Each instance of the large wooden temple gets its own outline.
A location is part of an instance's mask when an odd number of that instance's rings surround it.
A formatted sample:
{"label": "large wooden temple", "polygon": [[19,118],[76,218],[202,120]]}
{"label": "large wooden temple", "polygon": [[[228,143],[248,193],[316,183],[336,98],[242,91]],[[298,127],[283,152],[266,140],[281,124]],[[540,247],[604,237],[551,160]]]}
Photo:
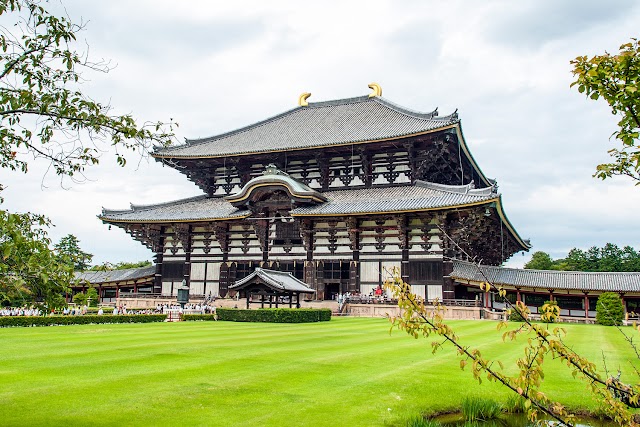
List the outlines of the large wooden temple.
{"label": "large wooden temple", "polygon": [[465,143],[457,113],[440,117],[437,110],[426,113],[412,111],[382,98],[379,86],[372,83],[373,93],[367,96],[320,102],[307,102],[308,94],[301,95],[298,107],[234,131],[155,151],[153,158],[180,171],[205,193],[201,196],[151,205],[133,205],[127,210],[102,210],[101,221],[121,228],[155,252],[156,267],[153,293],[175,294],[180,283],[185,279],[193,294],[225,296],[231,285],[252,273],[257,267],[289,272],[315,290],[315,299],[329,299],[339,292],[369,292],[383,282],[386,272],[397,266],[416,294],[432,299],[454,299],[452,258],[474,257],[488,265],[500,265],[516,252],[529,250],[530,244],[521,238],[506,217],[496,183],[484,176]]}

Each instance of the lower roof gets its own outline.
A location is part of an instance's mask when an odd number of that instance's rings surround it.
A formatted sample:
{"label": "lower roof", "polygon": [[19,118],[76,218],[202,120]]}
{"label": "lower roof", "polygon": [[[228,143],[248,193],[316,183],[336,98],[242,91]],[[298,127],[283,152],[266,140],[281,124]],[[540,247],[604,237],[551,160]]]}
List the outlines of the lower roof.
{"label": "lower roof", "polygon": [[640,272],[587,272],[521,269],[490,266],[478,266],[474,263],[465,261],[453,260],[454,269],[450,276],[455,280],[461,280],[480,283],[487,282],[500,286],[509,286],[517,288],[528,288],[550,290],[563,290],[627,292],[640,292]]}
{"label": "lower roof", "polygon": [[[498,201],[499,196],[492,188],[476,189],[469,185],[453,186],[418,181],[415,185],[388,187],[358,188],[323,192],[322,194],[328,201],[309,206],[296,208],[291,211],[291,216],[356,215],[370,213],[389,213],[433,210],[482,204]],[[128,210],[116,210],[104,209],[99,218],[107,223],[130,223],[191,222],[244,218],[250,215],[250,211],[236,208],[223,197],[208,197],[204,195],[155,205],[132,205]]]}
{"label": "lower roof", "polygon": [[155,276],[156,266],[149,266],[147,267],[135,268],[119,270],[99,271],[93,271],[75,272],[76,279],[83,281],[86,281],[92,284],[96,284],[120,282],[124,282],[132,280],[137,280]]}

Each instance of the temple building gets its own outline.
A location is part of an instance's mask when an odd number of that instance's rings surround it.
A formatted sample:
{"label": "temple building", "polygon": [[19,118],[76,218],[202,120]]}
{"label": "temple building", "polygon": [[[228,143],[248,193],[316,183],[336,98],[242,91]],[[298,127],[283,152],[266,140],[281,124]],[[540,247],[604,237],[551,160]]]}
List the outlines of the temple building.
{"label": "temple building", "polygon": [[309,93],[301,95],[298,107],[234,131],[201,139],[187,140],[185,144],[156,150],[152,155],[157,161],[177,169],[203,191],[204,195],[150,205],[135,205],[123,210],[104,209],[99,218],[105,223],[120,227],[155,253],[155,269],[152,293],[172,295],[184,279],[193,295],[226,296],[231,286],[260,268],[290,273],[314,291],[313,299],[332,299],[337,293],[354,292],[368,294],[385,280],[385,272],[397,267],[415,293],[429,299],[455,299],[452,259],[473,259],[497,267],[514,254],[531,248],[529,242],[521,238],[505,214],[496,182],[486,177],[473,158],[466,143],[457,113],[440,116],[437,111],[417,112],[395,104],[382,97],[379,85],[372,84],[373,93],[365,96],[321,102],[308,102]]}

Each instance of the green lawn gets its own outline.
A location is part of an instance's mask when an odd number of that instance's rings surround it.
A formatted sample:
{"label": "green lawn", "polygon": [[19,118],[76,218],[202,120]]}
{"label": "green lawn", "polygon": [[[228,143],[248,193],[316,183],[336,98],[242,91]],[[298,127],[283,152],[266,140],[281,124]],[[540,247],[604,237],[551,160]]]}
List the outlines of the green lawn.
{"label": "green lawn", "polygon": [[[88,325],[54,327],[0,329],[0,425],[131,425],[284,426],[356,426],[401,425],[402,421],[421,412],[441,410],[458,406],[465,395],[475,394],[505,400],[508,392],[484,380],[481,386],[471,379],[470,373],[459,369],[459,359],[449,346],[432,356],[430,340],[414,340],[398,330],[389,336],[389,323],[385,319],[335,318],[330,322],[307,324],[258,324],[223,322],[193,322],[146,324]],[[576,350],[601,364],[603,350],[610,369],[630,370],[629,361],[636,357],[615,328],[585,325],[567,325],[568,341]],[[494,322],[452,321],[463,340],[482,349],[484,355],[509,361],[522,351],[516,344],[503,342]],[[584,383],[572,379],[569,370],[550,361],[544,386],[552,397],[572,407],[593,408],[596,404],[588,397]]]}

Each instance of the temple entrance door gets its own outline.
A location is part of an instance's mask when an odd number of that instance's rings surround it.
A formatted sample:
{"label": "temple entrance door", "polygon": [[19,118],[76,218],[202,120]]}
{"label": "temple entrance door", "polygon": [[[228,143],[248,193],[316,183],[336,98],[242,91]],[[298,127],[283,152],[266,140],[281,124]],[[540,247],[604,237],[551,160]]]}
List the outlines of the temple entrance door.
{"label": "temple entrance door", "polygon": [[324,298],[326,300],[332,300],[336,299],[338,294],[340,291],[340,284],[338,283],[325,283],[325,287]]}

